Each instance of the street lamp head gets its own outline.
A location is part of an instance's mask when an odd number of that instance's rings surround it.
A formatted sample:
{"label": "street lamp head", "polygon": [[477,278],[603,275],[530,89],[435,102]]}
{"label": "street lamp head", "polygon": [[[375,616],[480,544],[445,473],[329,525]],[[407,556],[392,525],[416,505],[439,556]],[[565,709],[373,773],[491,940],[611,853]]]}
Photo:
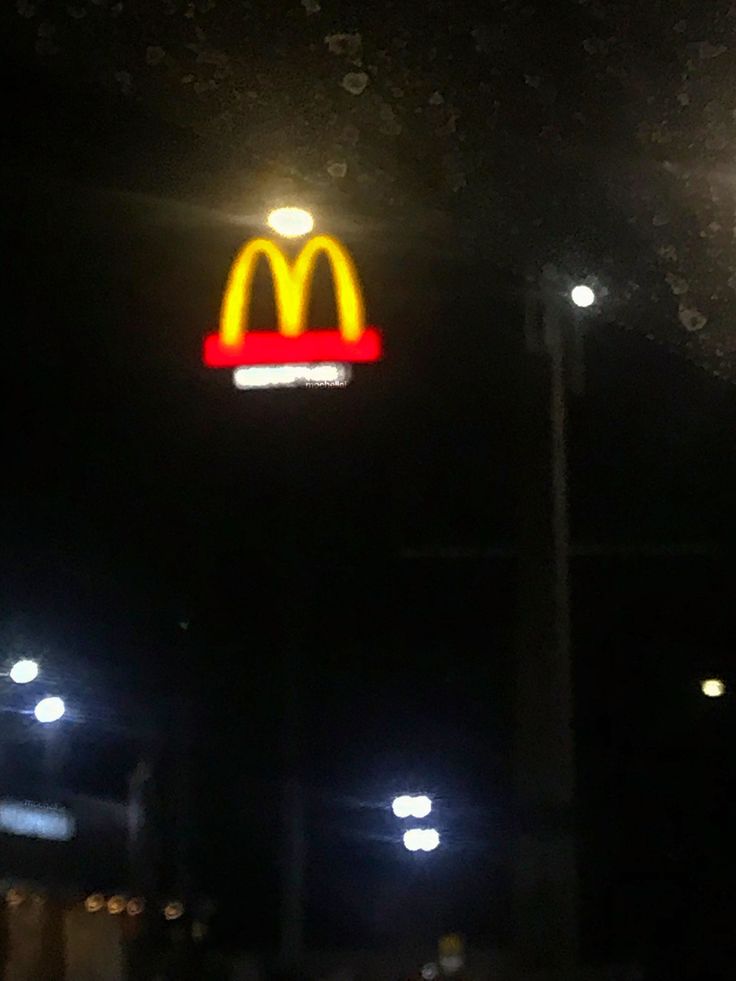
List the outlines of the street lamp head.
{"label": "street lamp head", "polygon": [[405,832],[403,836],[403,843],[405,848],[412,852],[416,852],[420,851],[429,852],[433,851],[439,847],[440,843],[440,836],[438,830],[431,828],[414,828]]}
{"label": "street lamp head", "polygon": [[38,702],[34,710],[34,714],[38,722],[45,724],[53,723],[60,720],[64,716],[66,709],[63,699],[57,696],[50,696],[42,699]]}
{"label": "street lamp head", "polygon": [[713,698],[717,698],[723,696],[726,690],[725,682],[719,678],[710,678],[702,681],[701,686],[701,691],[706,697]]}
{"label": "street lamp head", "polygon": [[39,676],[39,666],[36,661],[29,659],[20,659],[13,664],[10,670],[10,679],[16,684],[27,684],[34,681]]}
{"label": "street lamp head", "polygon": [[304,209],[296,207],[283,207],[271,211],[267,218],[267,225],[278,234],[287,238],[295,238],[308,234],[314,227],[314,219],[311,213]]}
{"label": "street lamp head", "polygon": [[583,284],[578,284],[571,289],[570,297],[572,301],[578,308],[587,308],[593,305],[596,300],[596,295],[594,291],[590,286]]}
{"label": "street lamp head", "polygon": [[392,810],[395,816],[402,819],[412,817],[418,819],[422,819],[428,816],[432,809],[432,802],[430,798],[424,795],[413,796],[409,795],[402,795],[393,799],[392,806]]}

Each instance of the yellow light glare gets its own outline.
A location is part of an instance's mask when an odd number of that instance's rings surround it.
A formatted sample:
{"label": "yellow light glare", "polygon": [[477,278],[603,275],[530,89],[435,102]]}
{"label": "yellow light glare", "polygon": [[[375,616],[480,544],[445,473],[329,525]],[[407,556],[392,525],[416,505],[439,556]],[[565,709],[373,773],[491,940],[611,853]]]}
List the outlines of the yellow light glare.
{"label": "yellow light glare", "polygon": [[85,909],[92,914],[100,911],[105,908],[105,897],[98,892],[87,897],[85,901]]}
{"label": "yellow light glare", "polygon": [[12,908],[16,908],[22,904],[26,899],[26,895],[23,890],[16,888],[10,888],[6,894],[6,903]]}
{"label": "yellow light glare", "polygon": [[180,919],[184,914],[184,905],[179,901],[172,901],[167,903],[163,910],[164,916],[167,921],[172,921]]}
{"label": "yellow light glare", "polygon": [[726,688],[724,681],[718,678],[705,679],[701,684],[701,691],[706,697],[713,698],[721,697],[725,694]]}
{"label": "yellow light glare", "polygon": [[107,905],[108,912],[113,915],[118,915],[124,912],[126,908],[126,901],[124,897],[119,895],[115,895],[108,900]]}
{"label": "yellow light glare", "polygon": [[345,341],[354,342],[359,340],[365,328],[365,316],[363,298],[357,271],[349,253],[337,239],[326,235],[317,235],[310,239],[303,247],[293,263],[289,261],[279,246],[269,239],[260,238],[249,241],[241,250],[234,261],[228,277],[220,314],[220,334],[223,345],[237,346],[248,328],[248,316],[253,280],[258,259],[263,256],[269,264],[273,278],[279,331],[283,336],[296,337],[305,331],[315,264],[319,256],[324,253],[331,264],[341,336]]}
{"label": "yellow light glare", "polygon": [[314,219],[310,212],[298,207],[283,207],[271,211],[267,218],[267,225],[278,234],[287,238],[296,238],[310,233],[314,227]]}

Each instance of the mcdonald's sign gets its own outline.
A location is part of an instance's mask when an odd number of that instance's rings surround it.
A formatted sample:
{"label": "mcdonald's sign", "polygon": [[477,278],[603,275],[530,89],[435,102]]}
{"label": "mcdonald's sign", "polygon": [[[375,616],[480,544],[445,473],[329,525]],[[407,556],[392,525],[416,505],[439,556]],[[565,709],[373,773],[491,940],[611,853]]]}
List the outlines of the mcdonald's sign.
{"label": "mcdonald's sign", "polygon": [[[213,368],[233,367],[236,386],[246,388],[309,385],[345,385],[350,377],[350,365],[378,361],[382,353],[381,333],[375,327],[367,326],[361,284],[353,261],[347,249],[334,237],[317,234],[307,241],[293,261],[269,238],[256,238],[245,244],[231,266],[222,301],[218,332],[206,336],[204,344],[204,364]],[[307,324],[312,282],[317,261],[322,254],[328,259],[332,275],[339,327],[331,329],[310,329]],[[255,269],[261,257],[269,264],[274,291],[278,324],[275,331],[249,331],[249,316]]]}

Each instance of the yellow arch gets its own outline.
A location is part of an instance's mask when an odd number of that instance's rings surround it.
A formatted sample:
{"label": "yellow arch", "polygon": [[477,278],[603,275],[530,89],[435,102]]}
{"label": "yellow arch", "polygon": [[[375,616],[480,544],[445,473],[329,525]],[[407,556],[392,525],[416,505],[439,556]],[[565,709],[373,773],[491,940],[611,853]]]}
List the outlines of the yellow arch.
{"label": "yellow arch", "polygon": [[314,269],[320,254],[325,253],[330,263],[335,291],[340,332],[346,341],[356,342],[365,330],[365,316],[362,292],[356,268],[349,253],[337,239],[326,235],[318,235],[307,241],[292,265],[279,246],[267,238],[252,239],[240,250],[230,269],[220,312],[220,334],[223,345],[235,346],[240,343],[247,329],[253,279],[258,259],[263,255],[269,264],[273,279],[279,330],[284,336],[295,337],[305,331]]}

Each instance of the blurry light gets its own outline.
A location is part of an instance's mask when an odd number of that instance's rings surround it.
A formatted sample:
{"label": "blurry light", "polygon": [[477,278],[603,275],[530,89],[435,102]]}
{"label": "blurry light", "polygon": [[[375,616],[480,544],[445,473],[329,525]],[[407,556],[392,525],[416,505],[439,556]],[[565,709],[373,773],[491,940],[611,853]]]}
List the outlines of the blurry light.
{"label": "blurry light", "polygon": [[36,718],[39,722],[44,724],[53,723],[61,719],[65,713],[65,705],[63,700],[57,696],[50,696],[39,701],[35,708],[34,713]]}
{"label": "blurry light", "polygon": [[596,295],[593,289],[587,285],[579,284],[572,289],[570,295],[573,303],[580,308],[587,308],[594,304],[596,300]]}
{"label": "blurry light", "polygon": [[174,921],[180,919],[184,913],[184,907],[182,903],[178,901],[171,901],[165,906],[163,912],[167,921]]}
{"label": "blurry light", "polygon": [[464,957],[460,954],[451,954],[441,958],[440,961],[443,971],[447,975],[451,975],[456,973],[461,970],[464,965]]}
{"label": "blurry light", "polygon": [[29,659],[22,659],[15,662],[12,666],[10,672],[10,677],[13,682],[17,684],[26,684],[32,682],[38,677],[39,671],[39,667],[36,661]]}
{"label": "blurry light", "polygon": [[392,809],[395,816],[403,819],[411,816],[412,810],[413,798],[407,795],[403,795],[394,799],[392,805]]}
{"label": "blurry light", "polygon": [[436,849],[440,843],[440,835],[436,829],[431,829],[413,828],[404,833],[403,839],[404,847],[413,852],[420,851],[430,852]]}
{"label": "blurry light", "polygon": [[432,802],[430,798],[424,795],[414,797],[412,815],[414,818],[421,819],[426,817],[431,813],[432,807]]}
{"label": "blurry light", "polygon": [[108,900],[107,905],[108,912],[113,915],[120,915],[126,908],[126,901],[124,897],[119,895],[115,895]]}
{"label": "blurry light", "polygon": [[250,365],[236,368],[233,375],[234,386],[240,390],[305,387],[344,387],[351,380],[352,370],[349,364],[323,362],[311,364],[294,364]]}
{"label": "blurry light", "polygon": [[63,808],[9,799],[0,799],[0,831],[7,834],[58,841],[70,841],[77,831],[75,817]]}
{"label": "blurry light", "polygon": [[267,218],[267,225],[278,234],[284,237],[293,238],[305,235],[312,231],[314,227],[314,219],[310,212],[298,207],[286,207],[276,209],[270,212]]}
{"label": "blurry light", "polygon": [[423,966],[421,970],[421,976],[424,981],[434,981],[439,975],[439,969],[437,963],[428,963]]}
{"label": "blurry light", "polygon": [[142,898],[136,897],[129,900],[126,907],[128,915],[133,916],[141,915],[145,909],[145,900]]}
{"label": "blurry light", "polygon": [[101,911],[105,906],[105,897],[100,893],[95,893],[87,897],[84,904],[87,912],[94,913]]}
{"label": "blurry light", "polygon": [[16,908],[24,902],[26,898],[26,894],[21,890],[17,888],[10,888],[6,894],[6,903],[12,908]]}
{"label": "blurry light", "polygon": [[432,802],[430,798],[424,795],[414,796],[406,795],[402,795],[394,799],[392,805],[392,809],[395,816],[402,819],[410,817],[418,819],[422,819],[426,817],[431,813],[432,807]]}
{"label": "blurry light", "polygon": [[704,695],[710,698],[715,698],[723,696],[725,694],[726,688],[724,681],[718,678],[705,679],[701,684],[701,690]]}

